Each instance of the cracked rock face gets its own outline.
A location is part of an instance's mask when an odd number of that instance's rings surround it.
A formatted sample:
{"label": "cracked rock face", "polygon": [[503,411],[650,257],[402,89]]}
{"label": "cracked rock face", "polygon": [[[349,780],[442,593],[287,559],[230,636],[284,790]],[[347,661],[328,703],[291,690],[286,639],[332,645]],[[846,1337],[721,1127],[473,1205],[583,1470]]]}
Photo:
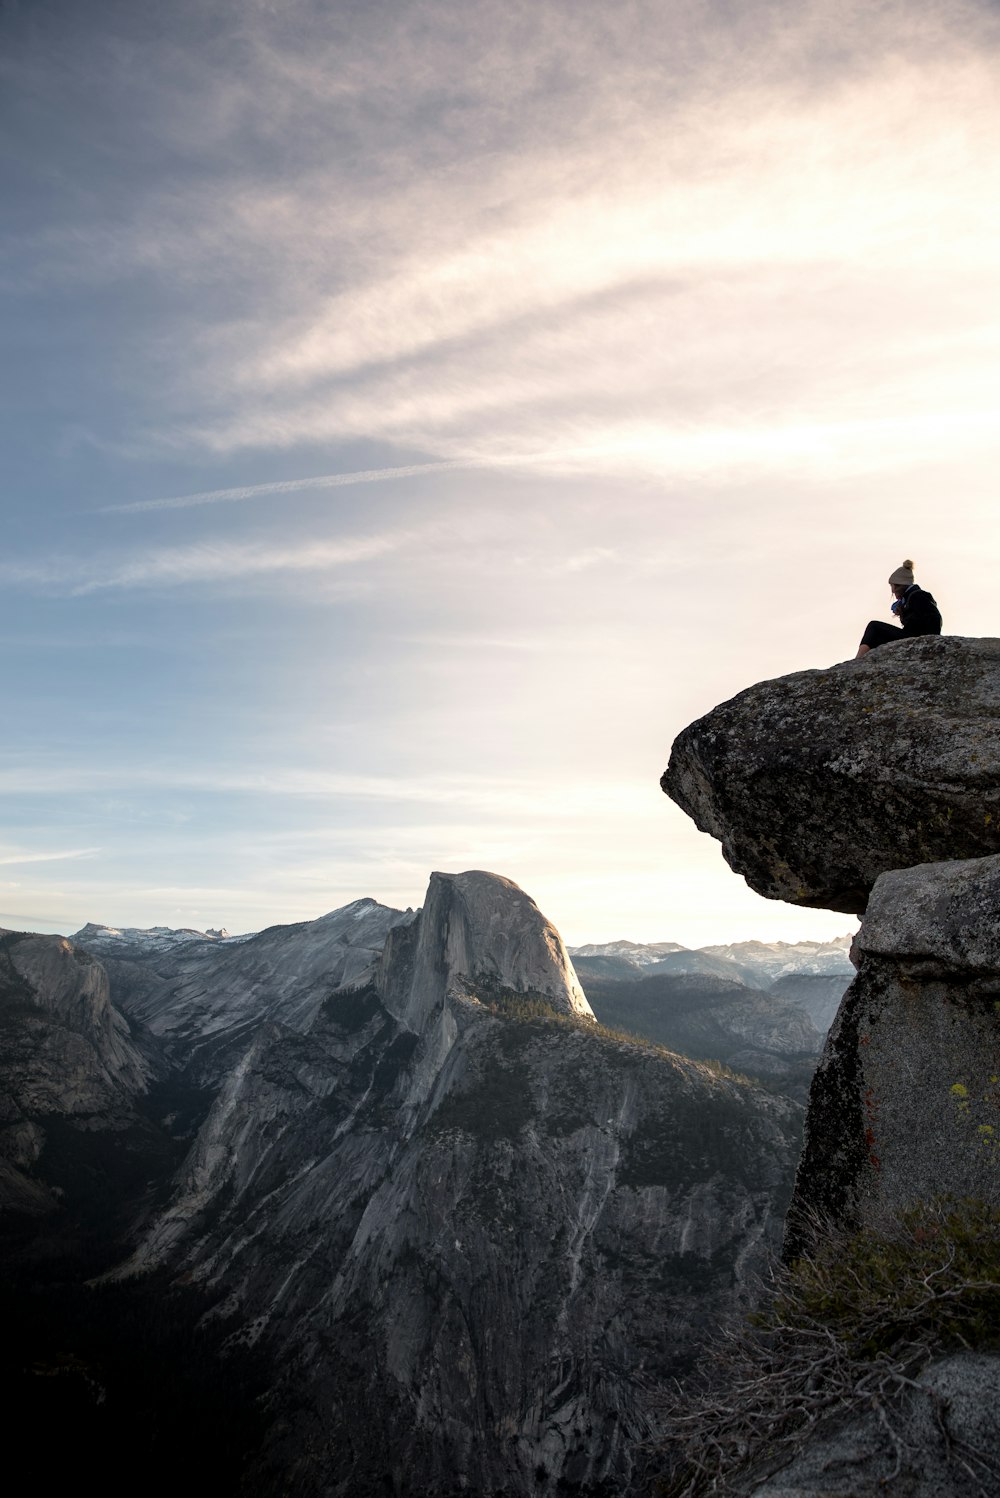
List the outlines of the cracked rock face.
{"label": "cracked rock face", "polygon": [[[177,1196],[134,1261],[225,1292],[255,1335],[265,1336],[280,1375],[274,1399],[290,1413],[268,1461],[301,1491],[346,1495],[377,1492],[387,1470],[408,1473],[404,1491],[448,1494],[460,1472],[473,1493],[532,1494],[539,1466],[568,1485],[610,1482],[617,1493],[629,1490],[640,1445],[656,1426],[650,1383],[687,1369],[710,1318],[745,1300],[777,1227],[794,1143],[795,1108],[689,1063],[552,1020],[505,1020],[462,998],[449,1001],[456,1038],[442,1060],[433,1033],[425,1041],[400,1028],[371,995],[350,1009],[333,1001],[307,1036],[266,1033],[221,1095],[186,1167]],[[429,1091],[422,1076],[428,1049],[437,1063]]]}
{"label": "cracked rock face", "polygon": [[884,1218],[942,1194],[1000,1203],[1000,856],[976,860],[924,865],[886,874],[877,881],[853,951],[859,974],[846,995],[812,1086],[806,1128],[806,1140],[787,1230],[786,1251],[791,1257],[809,1240],[809,1214],[820,1212],[846,1228],[877,1227]]}
{"label": "cracked rock face", "polygon": [[217,1289],[274,1360],[276,1421],[254,1491],[363,1496],[385,1491],[533,1495],[542,1479],[577,1493],[606,1482],[616,1494],[634,1490],[643,1443],[656,1428],[655,1383],[688,1367],[713,1316],[744,1302],[778,1230],[796,1148],[798,1107],[667,1052],[609,1037],[592,1022],[559,936],[524,893],[496,875],[434,875],[419,919],[391,930],[383,958],[367,976],[332,991],[305,1026],[266,1022],[224,1082],[177,1179],[176,1190],[121,1274],[162,1269],[178,1280]]}
{"label": "cracked rock face", "polygon": [[541,999],[559,1012],[593,1019],[593,1014],[558,931],[542,914],[533,900],[512,881],[490,873],[473,871],[455,875],[432,873],[423,910],[415,928],[415,947],[410,933],[387,943],[376,981],[387,1008],[406,1026],[419,1031],[447,993],[475,988],[478,992],[516,993]]}
{"label": "cracked rock face", "polygon": [[[521,889],[493,874],[434,875],[418,916],[362,901],[302,927],[276,928],[236,944],[163,940],[156,948],[114,937],[107,970],[131,1018],[116,1011],[102,964],[60,938],[9,937],[0,942],[0,996],[16,1062],[4,1102],[0,1193],[11,1187],[22,1221],[40,1219],[34,1242],[63,1249],[85,1214],[98,1166],[107,1208],[106,1278],[129,1281],[140,1302],[145,1274],[158,1269],[181,1295],[209,1290],[220,1314],[233,1313],[227,1338],[256,1347],[271,1371],[268,1440],[246,1480],[254,1493],[323,1498],[375,1498],[388,1492],[439,1495],[643,1493],[646,1443],[658,1428],[657,1386],[690,1368],[715,1317],[751,1303],[768,1251],[776,1246],[801,1126],[798,1105],[660,1048],[611,1036],[595,1023],[558,933]],[[158,1073],[139,1113],[133,1107],[146,1075],[137,1033]],[[46,1175],[52,1126],[60,1126],[60,1181]],[[106,1135],[123,1143],[117,1153],[91,1144]]]}
{"label": "cracked rock face", "polygon": [[108,978],[101,964],[60,937],[0,931],[0,1213],[35,1215],[57,1209],[46,1167],[45,1149],[54,1131],[68,1129],[81,1135],[123,1134],[136,1125],[135,1098],[147,1089],[152,1068],[135,1043],[128,1023],[110,1002]]}
{"label": "cracked rock face", "polygon": [[885,871],[927,862],[980,858],[1000,852],[1000,640],[927,637],[883,646],[859,661],[761,683],[714,709],[677,736],[661,785],[702,830],[717,838],[731,866],[761,895],[802,905],[863,914],[874,882]]}
{"label": "cracked rock face", "polygon": [[204,941],[152,945],[101,935],[105,928],[89,926],[76,935],[80,945],[100,957],[110,974],[116,1002],[129,1017],[144,1025],[161,1044],[167,1057],[201,1085],[217,1085],[247,1048],[260,1026],[270,1020],[304,1031],[312,1021],[323,1001],[338,985],[358,980],[378,959],[391,928],[411,922],[415,913],[399,911],[368,898],[355,901],[314,921],[273,927],[233,944]]}
{"label": "cracked rock face", "polygon": [[[935,638],[891,644],[860,661],[757,685],[690,727],[677,739],[662,786],[703,828],[720,838],[728,861],[759,893],[796,903],[864,913],[851,953],[858,974],[843,999],[811,1086],[803,1151],[786,1223],[784,1253],[788,1262],[830,1243],[850,1255],[850,1234],[889,1232],[904,1214],[940,1200],[1000,1207],[1000,641]],[[863,1498],[892,1485],[920,1497],[996,1491],[998,1358],[969,1353],[936,1361],[911,1383],[887,1419],[862,1414],[820,1423],[802,1451],[778,1475],[752,1490],[756,1498]],[[953,1453],[952,1439],[965,1441],[978,1466]]]}

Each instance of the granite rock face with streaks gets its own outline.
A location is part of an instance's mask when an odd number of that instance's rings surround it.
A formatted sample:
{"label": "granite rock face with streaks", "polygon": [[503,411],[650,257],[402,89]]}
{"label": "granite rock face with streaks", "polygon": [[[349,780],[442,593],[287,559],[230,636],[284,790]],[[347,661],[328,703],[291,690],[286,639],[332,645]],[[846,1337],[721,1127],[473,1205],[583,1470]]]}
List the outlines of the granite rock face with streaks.
{"label": "granite rock face with streaks", "polygon": [[887,1216],[943,1194],[1000,1203],[1000,856],[920,866],[884,874],[877,882],[853,950],[859,973],[846,995],[812,1086],[803,1156],[788,1225],[787,1252],[792,1255],[808,1242],[808,1217],[821,1212],[848,1229],[875,1227]]}
{"label": "granite rock face with streaks", "polygon": [[399,911],[365,897],[313,921],[269,928],[243,940],[142,943],[104,935],[104,928],[91,925],[76,934],[74,941],[100,958],[110,973],[116,1002],[130,1018],[148,1028],[159,1043],[164,1056],[184,1070],[189,1079],[205,1086],[216,1086],[238,1060],[263,1022],[274,1021],[298,1030],[307,1029],[325,998],[337,985],[354,980],[378,959],[391,928],[414,920],[414,911]]}
{"label": "granite rock face with streaks", "polygon": [[410,932],[388,938],[375,979],[387,1008],[407,1027],[419,1031],[448,993],[473,987],[479,992],[514,992],[542,999],[558,1012],[594,1018],[560,935],[525,892],[511,881],[481,870],[458,875],[432,874],[413,943]]}
{"label": "granite rock face with streaks", "polygon": [[1000,853],[1000,640],[928,637],[884,645],[861,660],[760,683],[715,709],[679,734],[661,785],[703,830],[720,840],[726,861],[760,894],[800,905],[863,913],[875,880],[885,871],[930,861],[976,858]]}
{"label": "granite rock face with streaks", "polygon": [[749,1298],[753,1275],[776,1240],[795,1155],[798,1108],[669,1053],[608,1037],[594,1026],[559,937],[522,890],[495,875],[434,875],[419,918],[392,928],[382,957],[365,977],[333,990],[304,1029],[266,1021],[224,1082],[178,1178],[176,1192],[120,1273],[133,1276],[154,1269],[221,1293],[280,1370],[273,1400],[283,1412],[254,1480],[259,1490],[331,1495],[410,1492],[535,1493],[543,1480],[569,1492],[633,1490],[644,1441],[656,1429],[655,1383],[689,1366],[712,1319]]}
{"label": "granite rock face with streaks", "polygon": [[0,1214],[33,1214],[55,1212],[58,1203],[45,1159],[46,1146],[54,1131],[68,1129],[80,1135],[122,1135],[140,1123],[135,1100],[146,1091],[154,1070],[123,1015],[111,1004],[108,977],[101,964],[62,938],[0,930]]}
{"label": "granite rock face with streaks", "polygon": [[557,930],[510,880],[476,872],[432,876],[422,912],[399,912],[361,900],[314,923],[238,938],[86,927],[81,934],[103,963],[60,938],[5,937],[2,1020],[15,1041],[4,1133],[18,1221],[44,1225],[17,1240],[25,1255],[67,1258],[81,1226],[91,1246],[98,1231],[105,1290],[132,1308],[143,1294],[211,1297],[214,1318],[231,1313],[227,1345],[250,1344],[271,1369],[267,1440],[248,1479],[254,1492],[370,1498],[388,1492],[436,1495],[627,1494],[642,1490],[645,1443],[659,1421],[655,1388],[691,1366],[710,1324],[754,1295],[755,1275],[778,1240],[802,1121],[797,1105],[651,1045],[623,1041],[597,1026]]}

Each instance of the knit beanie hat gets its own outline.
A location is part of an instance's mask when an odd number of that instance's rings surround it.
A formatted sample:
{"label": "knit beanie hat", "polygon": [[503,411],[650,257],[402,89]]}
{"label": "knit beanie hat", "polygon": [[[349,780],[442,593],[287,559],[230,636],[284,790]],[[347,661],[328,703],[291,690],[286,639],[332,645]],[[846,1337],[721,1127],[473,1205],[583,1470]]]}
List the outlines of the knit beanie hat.
{"label": "knit beanie hat", "polygon": [[913,560],[906,559],[901,566],[891,573],[888,581],[891,586],[906,587],[914,583]]}

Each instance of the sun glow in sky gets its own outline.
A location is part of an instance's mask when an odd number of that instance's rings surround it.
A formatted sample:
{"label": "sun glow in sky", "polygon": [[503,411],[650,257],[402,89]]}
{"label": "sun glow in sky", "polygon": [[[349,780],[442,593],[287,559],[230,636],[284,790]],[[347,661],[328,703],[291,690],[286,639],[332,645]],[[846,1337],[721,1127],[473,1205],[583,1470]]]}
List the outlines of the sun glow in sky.
{"label": "sun glow in sky", "polygon": [[10,0],[0,11],[3,152],[4,544],[0,557],[3,733],[0,743],[0,925],[70,931],[87,921],[247,928],[314,917],[359,895],[418,905],[431,869],[489,868],[522,884],[572,943],[622,937],[690,943],[840,935],[847,918],[760,901],[657,787],[675,733],[753,681],[846,659],[869,618],[887,615],[889,571],[912,555],[953,633],[997,635],[1000,318],[1000,9],[985,0],[829,4],[574,0],[178,0],[155,8],[117,0]]}

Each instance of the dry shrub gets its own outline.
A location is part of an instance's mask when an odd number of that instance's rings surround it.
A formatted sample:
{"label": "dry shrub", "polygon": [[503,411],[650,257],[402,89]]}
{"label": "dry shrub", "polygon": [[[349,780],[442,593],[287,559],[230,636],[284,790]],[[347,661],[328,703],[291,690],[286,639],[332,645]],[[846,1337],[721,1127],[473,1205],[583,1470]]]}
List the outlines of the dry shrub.
{"label": "dry shrub", "polygon": [[[697,1386],[678,1389],[667,1401],[669,1476],[660,1487],[671,1498],[692,1498],[705,1494],[744,1494],[770,1474],[785,1467],[817,1432],[839,1418],[874,1410],[886,1431],[898,1472],[907,1453],[897,1414],[904,1397],[937,1398],[915,1381],[933,1359],[959,1349],[994,1351],[1000,1349],[1000,1211],[981,1202],[940,1199],[907,1212],[880,1229],[847,1236],[816,1220],[810,1225],[816,1251],[774,1272],[760,1309],[744,1322],[723,1329],[704,1362]],[[950,1438],[939,1408],[934,1411],[951,1459],[965,1470],[972,1492],[998,1492],[997,1456],[964,1446]]]}

